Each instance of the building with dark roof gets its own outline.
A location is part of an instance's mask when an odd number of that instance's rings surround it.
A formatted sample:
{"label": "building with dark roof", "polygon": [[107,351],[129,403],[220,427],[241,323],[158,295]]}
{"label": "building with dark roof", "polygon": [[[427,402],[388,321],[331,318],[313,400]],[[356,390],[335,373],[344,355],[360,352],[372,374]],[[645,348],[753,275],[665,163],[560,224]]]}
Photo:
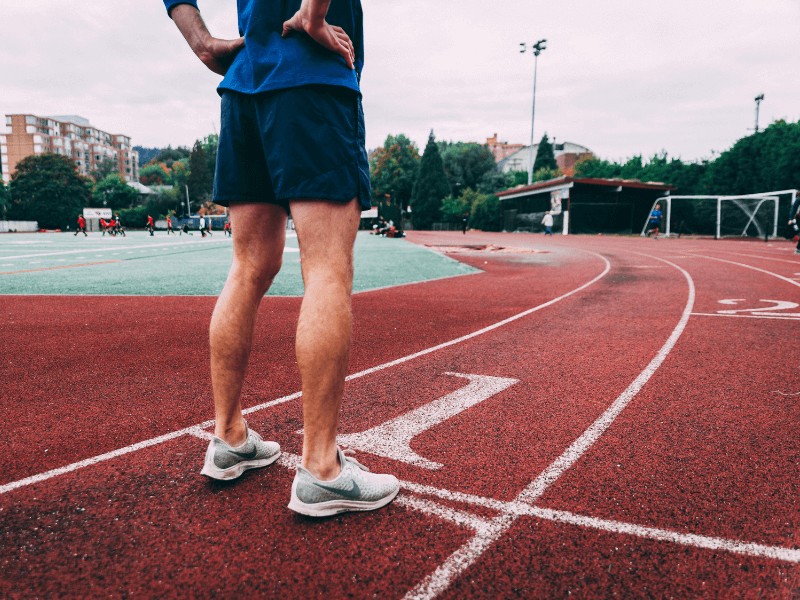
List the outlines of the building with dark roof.
{"label": "building with dark roof", "polygon": [[640,231],[656,199],[668,195],[674,186],[658,182],[643,182],[636,180],[562,177],[526,186],[520,186],[496,193],[504,212],[504,231],[541,231],[541,218],[550,210],[554,216],[554,231],[561,230],[565,233],[611,233],[628,234]]}

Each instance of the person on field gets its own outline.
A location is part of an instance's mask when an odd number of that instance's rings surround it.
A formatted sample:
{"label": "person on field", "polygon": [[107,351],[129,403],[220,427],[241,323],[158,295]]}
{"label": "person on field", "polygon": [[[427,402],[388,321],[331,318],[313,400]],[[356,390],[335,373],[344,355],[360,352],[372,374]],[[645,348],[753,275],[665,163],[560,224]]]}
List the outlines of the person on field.
{"label": "person on field", "polygon": [[797,234],[800,233],[800,227],[798,227],[797,218],[798,220],[798,213],[800,213],[800,194],[794,200],[790,208],[789,219],[788,224],[793,227],[794,236],[792,237],[798,236],[797,247],[796,245],[795,254],[800,254],[800,236]]}
{"label": "person on field", "polygon": [[115,237],[117,233],[117,224],[116,220],[112,217],[110,221],[107,223],[107,227],[109,235]]}
{"label": "person on field", "polygon": [[122,226],[121,221],[121,220],[118,213],[116,214],[115,215],[115,234],[121,235],[126,238],[126,234]]}
{"label": "person on field", "polygon": [[148,214],[147,216],[146,229],[149,232],[150,236],[154,236],[154,220],[152,216]]}
{"label": "person on field", "polygon": [[77,220],[77,227],[76,231],[74,235],[76,236],[82,232],[87,238],[88,236],[86,229],[86,221],[83,215],[79,213]]}
{"label": "person on field", "polygon": [[199,230],[201,234],[202,237],[206,237],[206,221],[204,216],[201,216],[199,220]]}
{"label": "person on field", "polygon": [[544,228],[544,234],[553,236],[552,226],[553,228],[554,219],[552,214],[550,211],[546,211],[541,222]]}
{"label": "person on field", "polygon": [[106,234],[108,225],[104,218],[100,218],[99,221],[100,228],[103,236]]}
{"label": "person on field", "polygon": [[246,469],[265,466],[278,459],[281,448],[250,430],[242,416],[240,395],[251,348],[257,309],[281,266],[289,211],[298,237],[305,288],[295,339],[296,357],[301,378],[304,427],[302,455],[290,492],[289,508],[301,514],[320,517],[347,511],[377,509],[391,502],[400,490],[398,480],[392,475],[374,474],[336,446],[336,436],[350,349],[352,318],[353,247],[362,211],[370,208],[369,170],[359,83],[363,61],[363,21],[360,0],[302,0],[297,11],[297,3],[250,0],[238,1],[240,38],[232,40],[215,39],[207,31],[194,0],[165,0],[166,8],[193,51],[209,69],[225,76],[219,87],[222,107],[213,202],[228,207],[232,224],[237,231],[229,275],[212,314],[210,329],[211,373],[216,416],[214,436],[208,448],[202,473],[217,480],[237,477]]}
{"label": "person on field", "polygon": [[172,224],[172,219],[170,214],[166,214],[166,220],[167,234],[173,236],[174,232]]}
{"label": "person on field", "polygon": [[232,234],[231,226],[230,221],[226,221],[224,224],[223,229],[224,235],[229,238]]}
{"label": "person on field", "polygon": [[192,236],[194,234],[190,232],[188,222],[184,222],[181,228],[179,236],[180,235],[186,234]]}
{"label": "person on field", "polygon": [[655,208],[651,212],[648,219],[647,230],[647,236],[653,235],[654,239],[658,239],[658,236],[661,225],[662,217],[662,213],[660,204],[656,204]]}

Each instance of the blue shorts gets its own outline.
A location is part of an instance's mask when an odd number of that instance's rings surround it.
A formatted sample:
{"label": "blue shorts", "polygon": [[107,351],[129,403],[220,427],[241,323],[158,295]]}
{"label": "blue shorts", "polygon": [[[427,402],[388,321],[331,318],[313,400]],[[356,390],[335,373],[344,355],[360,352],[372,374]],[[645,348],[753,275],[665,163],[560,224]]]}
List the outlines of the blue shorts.
{"label": "blue shorts", "polygon": [[288,213],[290,200],[311,199],[345,203],[357,197],[363,211],[371,208],[369,169],[365,143],[365,127],[360,95],[350,89],[334,86],[312,85],[255,94],[244,94],[228,90],[222,91],[221,108],[221,127],[217,156],[213,198],[215,203],[225,206],[235,203],[265,203],[281,205]]}

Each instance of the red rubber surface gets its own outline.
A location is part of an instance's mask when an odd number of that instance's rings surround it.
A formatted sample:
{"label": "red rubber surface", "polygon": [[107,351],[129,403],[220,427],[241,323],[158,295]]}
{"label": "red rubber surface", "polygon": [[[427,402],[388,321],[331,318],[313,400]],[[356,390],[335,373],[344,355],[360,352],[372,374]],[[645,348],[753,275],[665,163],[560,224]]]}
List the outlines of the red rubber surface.
{"label": "red rubber surface", "polygon": [[[602,274],[607,257],[612,270],[590,287],[501,328],[348,383],[340,432],[362,432],[463,387],[466,381],[446,371],[519,379],[516,384],[413,438],[413,451],[445,466],[436,472],[361,452],[358,457],[375,470],[389,470],[407,482],[510,502],[593,423],[654,358],[676,327],[688,299],[688,282],[679,269],[655,258],[660,257],[688,271],[697,289],[693,314],[671,353],[609,428],[537,501],[536,506],[624,523],[793,550],[800,548],[800,442],[800,379],[792,363],[798,320],[704,316],[729,307],[718,300],[735,298],[752,307],[767,299],[800,303],[799,286],[766,273],[711,258],[742,263],[793,280],[800,272],[787,244],[573,237],[544,239],[536,235],[413,233],[411,241],[436,245],[483,244],[543,250],[535,253],[472,252],[451,255],[482,269],[484,273],[355,295],[353,373],[473,332],[566,293]],[[498,516],[498,509],[401,490],[401,500],[378,512],[310,521],[285,509],[292,472],[279,464],[247,474],[234,484],[213,484],[197,474],[206,442],[186,436],[0,494],[0,596],[200,596],[246,594],[289,597],[404,596],[475,535],[468,528],[402,504],[402,498],[421,499],[488,519]],[[0,322],[3,393],[0,486],[211,419],[206,332],[213,298],[112,298],[4,297]],[[453,570],[441,592],[445,597],[656,596],[793,596],[800,593],[798,562],[708,549],[523,516],[461,570]],[[262,307],[243,404],[250,407],[299,390],[292,340],[299,299],[268,298]],[[295,400],[249,414],[250,425],[295,454],[300,453],[301,401]],[[113,323],[102,333],[92,323]]]}

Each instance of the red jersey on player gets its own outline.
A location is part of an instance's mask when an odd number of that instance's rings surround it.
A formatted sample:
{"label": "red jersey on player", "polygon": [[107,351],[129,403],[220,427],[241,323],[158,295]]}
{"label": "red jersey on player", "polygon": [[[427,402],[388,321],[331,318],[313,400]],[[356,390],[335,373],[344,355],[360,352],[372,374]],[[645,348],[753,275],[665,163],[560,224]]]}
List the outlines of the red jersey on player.
{"label": "red jersey on player", "polygon": [[83,216],[79,216],[78,219],[78,227],[82,229],[85,228],[86,224],[86,222]]}
{"label": "red jersey on player", "polygon": [[154,221],[152,217],[153,216],[148,216],[147,221],[147,226],[152,226],[154,225]]}

